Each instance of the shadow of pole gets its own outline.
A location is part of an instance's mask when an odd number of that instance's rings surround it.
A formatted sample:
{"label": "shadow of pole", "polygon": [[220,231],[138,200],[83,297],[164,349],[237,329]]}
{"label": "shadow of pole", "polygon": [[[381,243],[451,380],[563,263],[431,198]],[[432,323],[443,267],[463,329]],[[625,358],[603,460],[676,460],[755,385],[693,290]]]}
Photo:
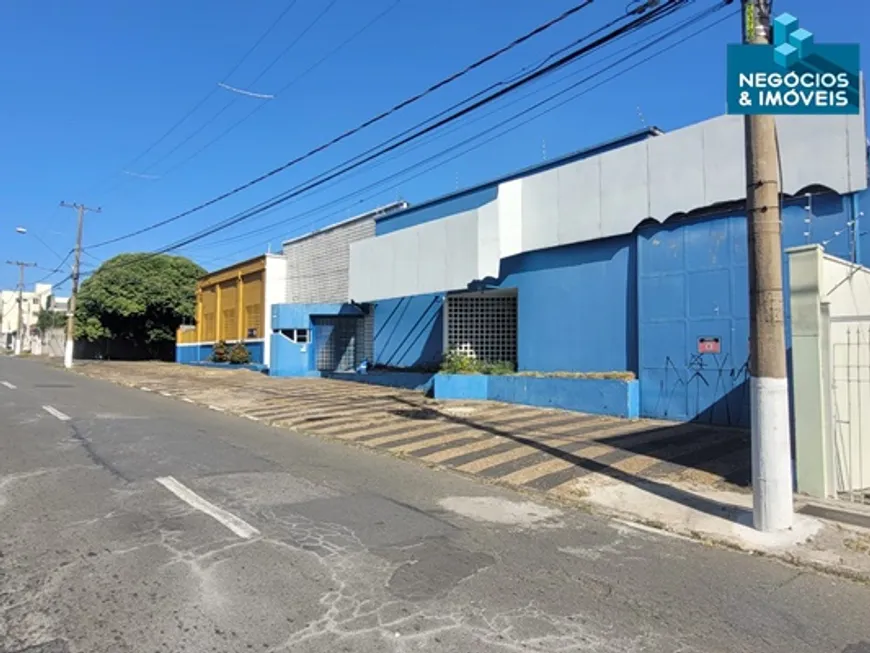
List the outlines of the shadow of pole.
{"label": "shadow of pole", "polygon": [[[535,449],[556,458],[570,463],[578,468],[605,476],[622,483],[630,485],[648,493],[709,515],[746,524],[751,517],[751,510],[718,501],[657,481],[628,473],[592,459],[583,458],[529,437],[509,432],[499,428],[476,422],[472,419],[439,412],[442,418],[453,423],[489,433]],[[409,406],[414,406],[413,402],[397,396],[394,400]]]}

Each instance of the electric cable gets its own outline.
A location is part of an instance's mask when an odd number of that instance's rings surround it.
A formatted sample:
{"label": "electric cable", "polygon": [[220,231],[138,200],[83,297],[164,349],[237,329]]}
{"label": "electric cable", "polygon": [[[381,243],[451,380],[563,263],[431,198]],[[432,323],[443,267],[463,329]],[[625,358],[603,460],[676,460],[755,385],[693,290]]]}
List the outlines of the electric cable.
{"label": "electric cable", "polygon": [[620,35],[640,28],[661,19],[688,4],[692,0],[671,0],[665,4],[658,6],[647,14],[633,20],[592,43],[577,50],[530,74],[483,99],[419,131],[329,175],[323,176],[318,180],[278,195],[256,206],[229,217],[215,225],[153,252],[155,255],[175,250],[252,217],[343,174],[400,146],[455,120],[479,107],[484,105],[571,62],[590,51],[606,44]]}
{"label": "electric cable", "polygon": [[[302,217],[313,214],[347,199],[356,198],[359,194],[391,180],[488,134],[593,79],[651,47],[705,18],[709,14],[722,8],[727,3],[723,3],[688,19],[679,25],[663,32],[641,49],[626,56],[604,68],[557,92],[541,101],[474,135],[404,169],[320,206],[296,215],[290,220],[284,219],[245,234],[242,239],[258,235]],[[481,142],[474,145],[391,186],[384,188],[365,198],[358,200],[356,204],[372,199],[407,182],[431,171],[511,132],[520,127],[533,121],[623,75],[727,20],[737,13],[728,14],[688,35],[684,40],[670,44],[629,67],[610,75],[598,83],[570,96],[564,100],[508,128]],[[347,209],[343,209],[306,223],[311,224],[317,221],[343,213]],[[236,237],[209,244],[214,245],[239,241]],[[220,258],[228,258],[236,254],[229,254]],[[250,246],[236,252],[246,251]]]}
{"label": "electric cable", "polygon": [[[172,134],[218,92],[218,87],[214,87],[198,101],[178,120],[157,139],[153,142],[142,152],[125,165],[121,170],[126,170],[134,166],[164,141]],[[273,21],[270,25],[224,76],[225,79],[231,77],[272,32],[291,9],[296,4],[297,0],[290,0],[287,6]]]}
{"label": "electric cable", "polygon": [[[325,150],[433,93],[439,89],[464,76],[558,24],[592,4],[595,0],[583,0],[580,4],[573,6],[556,17],[526,33],[504,46],[432,85],[426,89],[406,99],[389,109],[340,134],[332,139],[249,181],[192,208],[148,226],[120,236],[89,246],[92,249],[133,237],[163,226],[204,209],[252,187]],[[658,0],[647,0],[652,3]]]}
{"label": "electric cable", "polygon": [[661,19],[686,5],[690,0],[670,0],[642,16],[585,46],[559,58],[546,66],[445,117],[406,137],[381,148],[364,157],[333,172],[266,200],[258,205],[228,218],[211,227],[196,233],[159,251],[160,253],[178,248],[248,219],[272,207],[285,202],[365,164],[418,138],[456,120],[485,105],[572,62],[590,51],[608,43],[620,34],[634,30]]}

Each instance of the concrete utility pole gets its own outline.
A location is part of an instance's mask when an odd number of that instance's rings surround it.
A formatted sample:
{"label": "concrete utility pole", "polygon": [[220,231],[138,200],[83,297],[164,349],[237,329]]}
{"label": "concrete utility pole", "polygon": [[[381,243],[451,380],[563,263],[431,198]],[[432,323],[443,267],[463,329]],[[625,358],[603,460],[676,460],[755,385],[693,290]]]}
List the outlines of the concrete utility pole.
{"label": "concrete utility pole", "polygon": [[79,275],[84,216],[85,212],[89,211],[97,213],[101,212],[100,208],[93,209],[81,204],[61,202],[60,207],[76,209],[78,213],[76,243],[74,253],[74,259],[72,273],[72,288],[69,302],[67,320],[67,333],[64,354],[64,364],[65,368],[71,368],[73,364],[74,336],[76,300],[79,282]]}
{"label": "concrete utility pole", "polygon": [[25,269],[28,267],[36,267],[36,263],[29,263],[18,261],[7,261],[7,264],[19,267],[18,294],[18,315],[16,337],[15,347],[14,351],[15,355],[20,355],[22,350],[24,323],[23,314],[23,293],[25,285]]}
{"label": "concrete utility pole", "polygon": [[[793,523],[793,494],[790,428],[784,323],[779,165],[775,118],[771,115],[746,115],[745,131],[750,309],[750,358],[753,519],[754,527],[764,533],[789,529]],[[770,45],[771,0],[742,0],[744,44]]]}

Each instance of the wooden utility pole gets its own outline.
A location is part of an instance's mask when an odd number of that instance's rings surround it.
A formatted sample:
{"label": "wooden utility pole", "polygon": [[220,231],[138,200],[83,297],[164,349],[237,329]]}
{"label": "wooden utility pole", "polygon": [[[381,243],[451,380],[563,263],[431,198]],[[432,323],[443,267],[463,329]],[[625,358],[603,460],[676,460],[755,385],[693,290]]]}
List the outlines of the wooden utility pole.
{"label": "wooden utility pole", "polygon": [[19,267],[19,278],[17,287],[18,291],[18,315],[15,347],[14,351],[15,355],[21,355],[23,346],[23,332],[24,328],[23,309],[23,293],[25,285],[25,269],[28,267],[36,267],[36,263],[28,263],[20,261],[7,261],[7,264]]}
{"label": "wooden utility pole", "polygon": [[77,209],[77,231],[73,265],[71,277],[72,281],[72,288],[69,302],[67,320],[67,330],[64,354],[64,364],[65,368],[71,368],[73,363],[75,318],[76,300],[79,283],[79,276],[84,217],[85,212],[101,213],[101,208],[90,208],[81,204],[61,202],[60,207]]}
{"label": "wooden utility pole", "polygon": [[[789,529],[793,522],[793,496],[790,428],[784,323],[779,162],[775,117],[771,115],[746,115],[745,131],[750,309],[750,372],[753,508],[753,522],[756,530],[771,532]],[[750,45],[770,45],[771,0],[743,0],[743,43]]]}

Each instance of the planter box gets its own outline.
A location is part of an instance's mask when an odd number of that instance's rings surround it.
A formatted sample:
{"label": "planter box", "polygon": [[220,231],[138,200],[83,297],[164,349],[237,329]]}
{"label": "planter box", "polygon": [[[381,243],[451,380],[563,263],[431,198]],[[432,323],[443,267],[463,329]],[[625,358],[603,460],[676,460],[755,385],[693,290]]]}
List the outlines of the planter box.
{"label": "planter box", "polygon": [[185,363],[194,366],[209,367],[231,369],[243,369],[260,372],[267,372],[269,368],[265,365],[256,363],[242,364],[235,364],[227,362],[199,361],[195,362]]}
{"label": "planter box", "polygon": [[430,392],[435,374],[418,372],[384,371],[373,370],[363,374],[352,372],[338,372],[332,373],[324,372],[319,375],[324,378],[383,386]]}
{"label": "planter box", "polygon": [[434,393],[436,399],[490,400],[548,408],[555,408],[586,413],[607,415],[633,419],[639,417],[639,388],[636,380],[541,377],[510,375],[457,375],[439,374],[435,376]]}

